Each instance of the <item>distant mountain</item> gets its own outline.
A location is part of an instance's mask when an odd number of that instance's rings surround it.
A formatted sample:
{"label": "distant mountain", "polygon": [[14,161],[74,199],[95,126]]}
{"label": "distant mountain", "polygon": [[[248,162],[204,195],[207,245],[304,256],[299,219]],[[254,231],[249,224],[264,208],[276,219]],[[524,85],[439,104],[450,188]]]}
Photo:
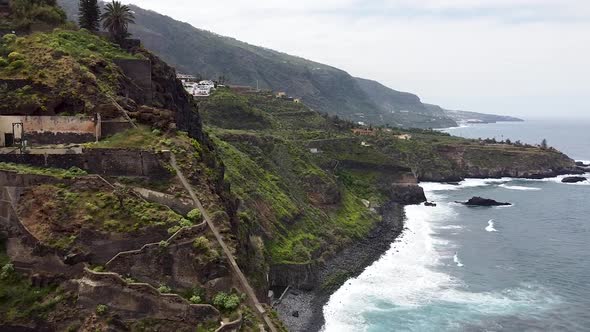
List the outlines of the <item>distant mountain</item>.
{"label": "distant mountain", "polygon": [[[135,15],[135,24],[130,26],[130,31],[134,37],[139,38],[147,49],[157,54],[164,60],[175,67],[181,72],[213,79],[223,76],[232,84],[258,86],[262,89],[271,89],[275,91],[284,91],[293,96],[301,98],[305,104],[313,109],[357,122],[361,121],[368,124],[426,128],[437,128],[455,126],[456,122],[443,112],[434,111],[422,104],[419,98],[412,94],[396,91],[382,85],[377,82],[353,77],[345,71],[333,67],[265,48],[251,45],[234,39],[196,28],[190,25],[152,11],[131,5]],[[70,19],[77,21],[78,0],[58,0],[59,4],[64,8]]]}

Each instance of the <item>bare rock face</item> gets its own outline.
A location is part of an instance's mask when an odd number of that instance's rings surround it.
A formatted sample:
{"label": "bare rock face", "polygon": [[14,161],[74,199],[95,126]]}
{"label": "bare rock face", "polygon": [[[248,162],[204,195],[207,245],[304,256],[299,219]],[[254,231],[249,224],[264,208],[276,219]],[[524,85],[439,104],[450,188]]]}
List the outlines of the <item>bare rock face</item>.
{"label": "bare rock face", "polygon": [[573,176],[571,177],[567,177],[563,178],[561,182],[564,183],[574,183],[583,182],[589,180],[585,177],[577,176]]}
{"label": "bare rock face", "polygon": [[498,202],[492,199],[490,199],[479,197],[473,197],[466,202],[461,203],[468,206],[508,206],[512,203]]}
{"label": "bare rock face", "polygon": [[392,202],[403,204],[419,204],[426,201],[426,197],[424,193],[423,188],[415,184],[392,184],[390,189],[389,196]]}

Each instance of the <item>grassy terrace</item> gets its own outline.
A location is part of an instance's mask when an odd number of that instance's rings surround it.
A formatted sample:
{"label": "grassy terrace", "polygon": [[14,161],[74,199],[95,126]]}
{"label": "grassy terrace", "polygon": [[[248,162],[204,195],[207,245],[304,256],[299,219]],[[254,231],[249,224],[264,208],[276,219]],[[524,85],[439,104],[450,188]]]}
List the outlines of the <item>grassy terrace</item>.
{"label": "grassy terrace", "polygon": [[62,179],[73,178],[78,176],[82,176],[87,174],[85,171],[75,167],[69,169],[51,168],[44,168],[20,164],[0,162],[0,170],[12,171],[16,172],[20,174],[30,174],[51,176]]}
{"label": "grassy terrace", "polygon": [[70,185],[61,184],[55,185],[46,184],[30,188],[25,194],[23,206],[23,211],[20,216],[23,221],[35,236],[48,246],[65,250],[69,249],[75,242],[81,228],[93,229],[106,232],[123,233],[128,233],[151,227],[167,227],[172,234],[182,226],[191,226],[191,222],[164,206],[143,201],[123,189],[110,190],[106,189],[99,189],[74,183]]}

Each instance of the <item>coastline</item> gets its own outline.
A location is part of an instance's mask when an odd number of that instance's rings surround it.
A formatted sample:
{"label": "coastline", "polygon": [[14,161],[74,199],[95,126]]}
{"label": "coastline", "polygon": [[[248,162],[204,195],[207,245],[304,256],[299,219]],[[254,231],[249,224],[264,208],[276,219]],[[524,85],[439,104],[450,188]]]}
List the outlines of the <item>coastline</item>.
{"label": "coastline", "polygon": [[[356,278],[369,266],[379,259],[402,233],[405,228],[405,218],[404,205],[391,202],[381,208],[382,219],[366,238],[353,242],[335,256],[318,268],[318,279],[313,290],[304,290],[291,288],[286,292],[281,301],[275,304],[274,308],[289,331],[295,332],[304,331],[320,331],[325,322],[323,313],[323,309],[333,293],[351,278]],[[572,172],[548,172],[537,177],[510,177],[514,179],[529,179],[533,180],[548,179],[563,175],[570,175]],[[498,179],[503,177],[480,177],[475,176],[462,179]],[[446,183],[440,180],[432,182]]]}
{"label": "coastline", "polygon": [[[356,277],[377,260],[390,248],[392,244],[404,229],[405,214],[403,205],[391,202],[381,207],[382,221],[375,225],[369,235],[348,245],[334,257],[318,268],[318,281],[312,290],[289,289],[280,302],[275,304],[274,308],[283,322],[291,332],[320,331],[324,324],[323,308],[333,293],[348,280]],[[297,311],[297,317],[293,316]]]}

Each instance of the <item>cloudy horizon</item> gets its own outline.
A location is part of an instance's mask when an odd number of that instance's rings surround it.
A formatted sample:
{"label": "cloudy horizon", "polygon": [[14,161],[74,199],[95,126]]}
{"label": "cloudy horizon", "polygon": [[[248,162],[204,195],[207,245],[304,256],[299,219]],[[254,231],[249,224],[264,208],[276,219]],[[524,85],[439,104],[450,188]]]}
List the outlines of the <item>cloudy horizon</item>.
{"label": "cloudy horizon", "polygon": [[295,1],[277,0],[260,2],[228,0],[195,3],[177,0],[163,2],[152,0],[124,0],[146,9],[150,9],[200,28],[256,45],[273,49],[343,69],[354,76],[376,80],[393,89],[415,93],[420,96],[423,102],[437,104],[446,108],[529,117],[546,116],[590,117],[590,64],[590,2],[577,0],[439,0],[383,0],[363,1],[355,0]]}

